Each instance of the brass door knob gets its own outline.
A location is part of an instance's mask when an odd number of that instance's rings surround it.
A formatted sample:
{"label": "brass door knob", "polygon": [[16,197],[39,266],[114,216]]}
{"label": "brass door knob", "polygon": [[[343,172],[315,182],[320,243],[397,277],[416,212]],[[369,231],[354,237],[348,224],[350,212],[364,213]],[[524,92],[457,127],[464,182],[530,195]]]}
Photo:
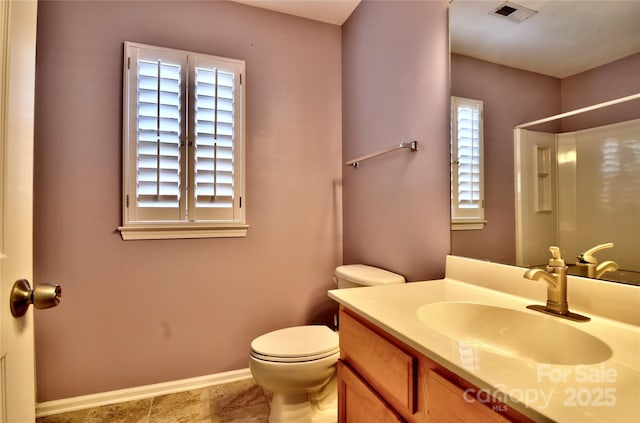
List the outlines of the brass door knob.
{"label": "brass door knob", "polygon": [[28,309],[29,305],[33,304],[36,309],[44,309],[57,306],[61,300],[61,287],[57,284],[41,284],[32,289],[29,283],[26,279],[20,279],[14,283],[10,296],[10,306],[13,317],[20,317],[24,315]]}

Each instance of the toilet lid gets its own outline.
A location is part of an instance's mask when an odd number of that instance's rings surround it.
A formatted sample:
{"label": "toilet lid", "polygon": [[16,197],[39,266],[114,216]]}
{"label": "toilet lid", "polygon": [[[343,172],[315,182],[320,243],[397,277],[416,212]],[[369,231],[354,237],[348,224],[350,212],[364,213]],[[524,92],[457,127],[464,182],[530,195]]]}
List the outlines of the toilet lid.
{"label": "toilet lid", "polygon": [[339,347],[338,334],[325,326],[317,325],[299,326],[286,328],[267,333],[253,340],[251,344],[251,348],[254,355],[261,358],[306,359],[312,359],[321,358],[334,353],[338,351]]}

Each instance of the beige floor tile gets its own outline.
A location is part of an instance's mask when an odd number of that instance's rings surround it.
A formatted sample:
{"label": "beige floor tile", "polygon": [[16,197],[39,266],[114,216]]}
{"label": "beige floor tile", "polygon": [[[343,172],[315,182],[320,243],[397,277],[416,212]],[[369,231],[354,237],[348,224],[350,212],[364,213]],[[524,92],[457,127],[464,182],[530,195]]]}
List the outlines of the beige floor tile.
{"label": "beige floor tile", "polygon": [[268,404],[264,403],[262,404],[254,405],[235,409],[225,412],[219,412],[212,415],[212,423],[268,423],[269,411]]}
{"label": "beige floor tile", "polygon": [[88,414],[90,410],[88,409],[71,412],[36,418],[36,423],[84,423]]}
{"label": "beige floor tile", "polygon": [[215,415],[242,408],[252,407],[258,405],[267,405],[268,401],[261,387],[257,385],[253,379],[248,379],[221,385],[217,385],[210,388],[209,395],[211,399],[211,414]]}
{"label": "beige floor tile", "polygon": [[210,387],[211,407],[211,411],[212,421],[216,423],[268,423],[270,397],[268,398],[263,389],[255,383],[254,379],[247,379],[242,381]]}
{"label": "beige floor tile", "polygon": [[84,423],[147,423],[148,421],[150,407],[152,402],[151,398],[141,400],[115,404],[91,409]]}
{"label": "beige floor tile", "polygon": [[254,379],[247,379],[236,382],[215,386],[208,388],[157,397],[143,400],[117,404],[50,416],[38,418],[36,423],[267,423],[271,398],[271,394],[265,391],[255,383]]}
{"label": "beige floor tile", "polygon": [[209,389],[197,390],[162,396],[154,398],[149,417],[149,423],[199,423],[210,422],[210,410]]}
{"label": "beige floor tile", "polygon": [[263,389],[264,394],[269,405],[270,407],[273,397],[273,393],[265,390]]}

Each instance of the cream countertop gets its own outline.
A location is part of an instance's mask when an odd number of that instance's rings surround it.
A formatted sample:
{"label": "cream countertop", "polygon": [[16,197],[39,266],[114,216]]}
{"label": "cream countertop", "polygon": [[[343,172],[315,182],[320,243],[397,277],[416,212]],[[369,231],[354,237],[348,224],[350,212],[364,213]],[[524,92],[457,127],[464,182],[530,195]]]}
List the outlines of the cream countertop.
{"label": "cream countertop", "polygon": [[[446,279],[375,287],[331,290],[329,296],[421,353],[464,378],[486,392],[536,421],[585,422],[640,422],[640,328],[635,324],[640,302],[640,288],[614,284],[594,288],[589,280],[569,281],[569,305],[571,310],[592,317],[590,322],[578,323],[528,310],[525,306],[536,303],[545,304],[546,285],[521,278],[525,269],[454,257],[447,257]],[[603,362],[589,365],[556,365],[541,363],[505,352],[470,344],[438,333],[420,320],[417,311],[426,304],[444,301],[471,302],[486,304],[534,314],[542,319],[554,319],[595,336],[606,343],[613,351],[611,358]],[[597,306],[595,301],[576,301],[582,308],[572,305],[572,285],[577,290],[576,299],[587,298],[582,291],[598,290],[600,300],[610,297],[618,302],[619,307]],[[450,276],[472,278],[482,285],[454,279]]]}

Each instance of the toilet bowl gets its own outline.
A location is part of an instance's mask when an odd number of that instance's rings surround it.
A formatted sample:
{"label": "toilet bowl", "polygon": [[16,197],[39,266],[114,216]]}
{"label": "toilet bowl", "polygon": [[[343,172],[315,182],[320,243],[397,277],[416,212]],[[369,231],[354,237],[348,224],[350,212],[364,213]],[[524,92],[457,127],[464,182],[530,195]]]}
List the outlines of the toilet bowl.
{"label": "toilet bowl", "polygon": [[338,334],[325,326],[299,326],[277,330],[258,337],[251,343],[250,370],[257,383],[266,390],[273,393],[269,423],[296,423],[335,422],[337,413],[336,402],[337,394],[336,383],[331,383],[335,378],[337,361],[339,356]]}
{"label": "toilet bowl", "polygon": [[[336,369],[339,352],[338,334],[326,326],[320,325],[308,325],[281,329],[259,336],[251,342],[250,363],[250,370],[257,383],[266,390],[273,393],[273,397],[269,419],[269,423],[335,423],[337,419],[337,394]],[[377,285],[406,282],[403,277],[385,270],[363,265],[347,265],[336,268],[336,278],[339,288]]]}

